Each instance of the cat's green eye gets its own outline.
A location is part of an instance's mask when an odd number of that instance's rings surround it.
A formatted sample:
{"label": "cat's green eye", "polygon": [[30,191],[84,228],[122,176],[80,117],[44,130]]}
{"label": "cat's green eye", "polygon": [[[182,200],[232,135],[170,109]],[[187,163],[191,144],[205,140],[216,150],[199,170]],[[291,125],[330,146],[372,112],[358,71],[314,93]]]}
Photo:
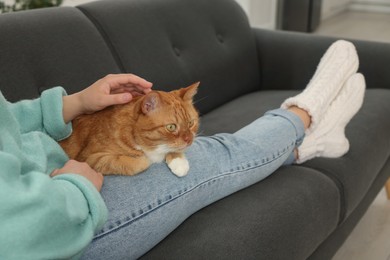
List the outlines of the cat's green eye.
{"label": "cat's green eye", "polygon": [[168,124],[167,126],[166,124],[166,129],[170,132],[174,132],[176,130],[177,126],[174,124]]}
{"label": "cat's green eye", "polygon": [[193,119],[188,122],[189,127],[190,127],[194,126],[195,122],[195,120]]}

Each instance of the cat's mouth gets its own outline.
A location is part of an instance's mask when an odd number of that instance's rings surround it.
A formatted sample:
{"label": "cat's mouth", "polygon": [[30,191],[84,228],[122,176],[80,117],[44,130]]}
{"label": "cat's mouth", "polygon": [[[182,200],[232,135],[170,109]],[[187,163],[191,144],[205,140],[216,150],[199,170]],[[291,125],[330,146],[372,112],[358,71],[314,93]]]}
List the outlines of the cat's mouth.
{"label": "cat's mouth", "polygon": [[178,152],[184,152],[192,143],[192,142],[189,144],[185,144],[178,146],[175,147],[175,150]]}

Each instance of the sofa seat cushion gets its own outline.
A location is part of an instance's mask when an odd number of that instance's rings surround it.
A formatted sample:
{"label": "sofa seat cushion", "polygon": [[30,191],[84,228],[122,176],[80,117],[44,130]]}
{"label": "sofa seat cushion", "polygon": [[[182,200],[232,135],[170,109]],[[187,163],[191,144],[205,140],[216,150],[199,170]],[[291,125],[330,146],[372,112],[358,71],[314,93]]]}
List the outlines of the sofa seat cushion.
{"label": "sofa seat cushion", "polygon": [[[201,117],[201,122],[200,135],[212,135],[218,133],[233,133],[263,115],[269,110],[280,107],[281,102],[288,97],[296,95],[297,91],[291,90],[284,91],[257,91],[237,98],[230,102],[225,104]],[[195,95],[195,104],[206,102],[208,101],[201,99],[198,101]]]}
{"label": "sofa seat cushion", "polygon": [[350,141],[350,151],[343,157],[335,160],[323,158],[319,158],[305,163],[301,166],[319,170],[324,173],[335,181],[340,188],[342,195],[343,201],[341,201],[342,207],[340,214],[340,222],[344,221],[358,205],[370,188],[379,173],[386,164],[390,156],[390,90],[380,89],[370,89],[366,92],[365,101],[361,110],[353,119],[348,126],[346,130],[346,135]]}
{"label": "sofa seat cushion", "polygon": [[283,167],[266,179],[219,201],[194,214],[154,248],[140,259],[306,259],[313,251],[337,226],[339,214],[339,194],[333,181],[323,174],[311,169],[300,169],[295,166],[292,167]]}
{"label": "sofa seat cushion", "polygon": [[[368,89],[366,92],[364,103],[361,109],[346,128],[346,135],[350,141],[351,146],[349,151],[345,156],[335,159],[317,158],[307,162],[299,166],[318,170],[332,179],[339,188],[341,200],[340,223],[352,212],[362,199],[368,190],[382,168],[390,157],[390,122],[389,118],[390,112],[390,90],[382,89]],[[201,134],[209,135],[220,132],[233,132],[239,129],[261,115],[268,110],[279,107],[282,101],[287,97],[297,94],[299,92],[293,91],[264,91],[253,93],[240,97],[202,117],[201,126]]]}

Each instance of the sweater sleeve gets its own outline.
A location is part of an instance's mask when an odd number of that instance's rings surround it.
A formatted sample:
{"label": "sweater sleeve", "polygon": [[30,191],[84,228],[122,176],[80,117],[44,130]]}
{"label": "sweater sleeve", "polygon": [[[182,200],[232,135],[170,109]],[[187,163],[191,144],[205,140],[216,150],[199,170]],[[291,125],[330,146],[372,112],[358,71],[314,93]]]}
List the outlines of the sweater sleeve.
{"label": "sweater sleeve", "polygon": [[21,165],[19,160],[16,156],[0,151],[0,220],[0,259],[73,259],[79,256],[92,239],[94,234],[101,228],[107,217],[107,209],[101,196],[88,180],[81,176],[70,174],[65,174],[52,178],[42,173],[33,171],[21,174]]}
{"label": "sweater sleeve", "polygon": [[33,131],[38,131],[45,132],[54,139],[58,141],[66,138],[71,134],[72,128],[71,123],[65,124],[63,117],[63,102],[62,97],[67,94],[62,87],[54,87],[43,92],[40,98],[32,100],[25,100],[14,103],[8,103],[9,109],[20,125],[20,129],[22,133]]}

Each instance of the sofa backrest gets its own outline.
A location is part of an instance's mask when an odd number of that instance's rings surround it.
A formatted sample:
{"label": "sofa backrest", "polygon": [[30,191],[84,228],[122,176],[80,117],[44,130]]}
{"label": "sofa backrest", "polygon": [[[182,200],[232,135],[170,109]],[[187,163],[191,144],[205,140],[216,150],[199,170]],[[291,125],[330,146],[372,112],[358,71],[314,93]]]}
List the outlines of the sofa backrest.
{"label": "sofa backrest", "polygon": [[27,98],[35,98],[45,89],[59,85],[63,86],[71,93],[87,86],[106,74],[120,72],[104,40],[89,19],[78,9],[70,7],[60,7],[13,13],[0,15],[0,88],[6,98],[11,101],[15,101]]}
{"label": "sofa backrest", "polygon": [[[104,0],[90,3],[76,7],[64,7],[2,15],[0,17],[0,87],[6,97],[12,100],[29,97],[38,94],[40,90],[56,85],[62,85],[70,92],[77,91],[108,73],[129,72],[139,75],[153,82],[155,89],[169,90],[186,86],[197,81],[201,81],[197,105],[201,113],[205,113],[234,98],[257,89],[259,84],[259,76],[255,42],[246,15],[234,0]],[[21,93],[21,89],[30,88],[26,93]]]}

